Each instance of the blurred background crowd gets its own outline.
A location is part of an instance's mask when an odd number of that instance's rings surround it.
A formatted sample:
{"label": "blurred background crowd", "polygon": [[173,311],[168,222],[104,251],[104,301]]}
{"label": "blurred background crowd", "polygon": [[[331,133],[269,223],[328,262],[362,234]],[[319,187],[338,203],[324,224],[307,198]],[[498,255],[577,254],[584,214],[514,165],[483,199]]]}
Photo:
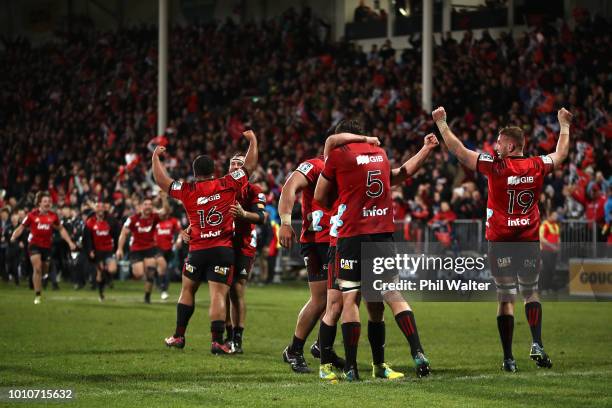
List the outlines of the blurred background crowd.
{"label": "blurred background crowd", "polygon": [[[289,10],[279,17],[257,24],[217,23],[171,27],[169,42],[169,125],[164,135],[156,135],[157,27],[139,26],[111,32],[58,32],[54,41],[36,46],[21,38],[3,38],[4,49],[0,54],[0,190],[1,225],[4,230],[14,217],[17,223],[32,206],[35,192],[48,189],[63,219],[86,217],[92,202],[102,200],[119,222],[134,212],[143,197],[156,195],[150,172],[150,153],[156,144],[168,145],[166,164],[174,178],[190,178],[192,158],[204,152],[216,158],[218,175],[226,173],[231,155],[245,149],[240,133],[252,127],[260,140],[260,167],[251,180],[261,186],[267,197],[270,229],[277,218],[275,209],[284,180],[301,161],[321,153],[326,130],[345,117],[362,119],[370,135],[379,137],[393,165],[398,165],[420,149],[424,135],[436,129],[428,112],[420,110],[421,40],[410,36],[405,49],[395,50],[389,41],[366,50],[352,42],[331,42],[328,27],[309,10]],[[612,65],[610,21],[577,14],[573,30],[563,22],[535,27],[517,38],[504,33],[495,38],[485,31],[478,39],[468,30],[459,42],[446,35],[434,46],[434,106],[446,106],[450,126],[470,149],[492,153],[498,130],[507,124],[522,126],[527,137],[527,155],[540,155],[554,150],[558,131],[557,111],[562,105],[574,114],[568,164],[549,177],[539,202],[543,218],[554,211],[562,219],[587,219],[598,223],[598,240],[607,240],[612,219]],[[404,233],[405,239],[422,240],[422,226],[434,223],[451,223],[456,219],[483,219],[486,211],[486,179],[466,170],[441,146],[418,173],[394,192],[395,219],[412,221]],[[175,214],[185,222],[183,211],[175,204]],[[293,218],[299,218],[299,204]],[[3,233],[2,247],[8,246]]]}

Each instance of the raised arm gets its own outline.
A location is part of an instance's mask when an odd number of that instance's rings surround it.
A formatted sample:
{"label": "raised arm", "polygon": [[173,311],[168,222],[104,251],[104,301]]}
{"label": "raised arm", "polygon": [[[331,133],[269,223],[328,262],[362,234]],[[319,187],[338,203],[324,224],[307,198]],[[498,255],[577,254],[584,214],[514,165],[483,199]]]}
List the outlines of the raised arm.
{"label": "raised arm", "polygon": [[243,133],[243,135],[249,142],[249,146],[247,152],[245,156],[245,161],[243,166],[246,170],[249,176],[250,176],[257,167],[258,161],[258,143],[255,134],[252,130],[248,130]]}
{"label": "raised arm", "polygon": [[560,131],[558,140],[555,152],[551,153],[548,155],[553,161],[555,168],[560,167],[562,163],[566,160],[569,152],[569,137],[570,125],[572,117],[572,114],[564,108],[563,108],[558,111],[558,119],[560,126]]}
{"label": "raised arm", "polygon": [[381,141],[376,137],[364,136],[347,133],[338,133],[330,136],[326,139],[324,149],[324,158],[327,158],[330,152],[336,147],[351,143],[367,143],[379,146]]}
{"label": "raised arm", "polygon": [[165,147],[158,145],[153,153],[152,160],[152,170],[154,179],[157,184],[163,192],[168,192],[169,188],[173,181],[168,175],[164,165],[161,163],[160,156],[166,151]]}
{"label": "raised arm", "polygon": [[424,145],[420,150],[400,167],[392,170],[391,173],[391,184],[396,185],[400,184],[419,170],[429,155],[439,144],[435,134],[431,133],[424,137]]}
{"label": "raised arm", "polygon": [[439,130],[450,153],[456,156],[460,163],[469,169],[474,171],[476,168],[479,155],[477,152],[467,149],[459,139],[453,133],[448,126],[446,120],[446,113],[443,107],[440,107],[432,112],[432,116]]}
{"label": "raised arm", "polygon": [[281,221],[281,226],[279,230],[279,243],[285,248],[290,248],[293,243],[295,235],[291,222],[291,215],[295,201],[296,193],[302,189],[308,186],[308,180],[300,171],[294,171],[289,177],[283,186],[279,200],[278,209]]}

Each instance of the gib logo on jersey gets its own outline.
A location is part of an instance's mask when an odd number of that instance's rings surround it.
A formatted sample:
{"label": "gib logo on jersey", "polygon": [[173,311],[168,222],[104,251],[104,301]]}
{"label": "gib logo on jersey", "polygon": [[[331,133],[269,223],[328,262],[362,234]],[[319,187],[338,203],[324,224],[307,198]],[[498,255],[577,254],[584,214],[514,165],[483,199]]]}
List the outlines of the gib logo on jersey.
{"label": "gib logo on jersey", "polygon": [[342,269],[349,270],[353,270],[355,265],[357,262],[357,260],[343,259],[341,257],[340,262],[340,268]]}
{"label": "gib logo on jersey", "polygon": [[205,239],[219,237],[221,233],[221,230],[217,230],[215,231],[211,231],[204,233],[202,233],[201,232],[200,237]]}
{"label": "gib logo on jersey", "polygon": [[204,205],[212,201],[218,200],[221,198],[220,194],[216,194],[211,196],[205,197],[198,197],[197,201],[197,205]]}
{"label": "gib logo on jersey", "polygon": [[511,219],[513,218],[508,218],[507,226],[512,227],[526,226],[530,225],[530,219],[528,218],[517,218]]}
{"label": "gib logo on jersey", "polygon": [[37,225],[37,229],[40,230],[50,230],[51,227],[50,224],[46,224],[38,223]]}
{"label": "gib logo on jersey", "polygon": [[215,266],[214,271],[214,272],[225,276],[229,271],[229,267]]}
{"label": "gib logo on jersey", "polygon": [[378,163],[383,162],[383,156],[381,155],[372,156],[364,155],[359,155],[356,157],[356,161],[358,165],[363,165],[371,163]]}
{"label": "gib logo on jersey", "polygon": [[160,235],[170,235],[171,233],[170,229],[157,228],[157,234]]}
{"label": "gib logo on jersey", "polygon": [[371,207],[373,208],[368,209],[364,207],[362,210],[362,216],[365,217],[371,217],[382,216],[387,215],[388,209],[388,207],[384,208],[378,208],[375,206]]}
{"label": "gib logo on jersey", "polygon": [[97,236],[108,236],[110,231],[106,230],[97,230],[95,231]]}
{"label": "gib logo on jersey", "polygon": [[532,176],[522,176],[524,177],[516,176],[509,176],[507,179],[507,185],[511,186],[514,185],[525,184],[534,182],[534,177]]}
{"label": "gib logo on jersey", "polygon": [[151,231],[152,227],[152,225],[145,227],[141,227],[139,225],[137,229],[139,233],[147,233]]}

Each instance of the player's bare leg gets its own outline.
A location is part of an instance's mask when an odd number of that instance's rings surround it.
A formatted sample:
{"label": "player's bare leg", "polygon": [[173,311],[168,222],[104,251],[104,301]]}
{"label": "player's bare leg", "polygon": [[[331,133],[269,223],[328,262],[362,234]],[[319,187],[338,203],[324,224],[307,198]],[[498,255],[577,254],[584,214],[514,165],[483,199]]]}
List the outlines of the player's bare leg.
{"label": "player's bare leg", "polygon": [[143,263],[144,269],[145,279],[144,290],[145,294],[144,299],[145,303],[151,303],[150,299],[153,286],[154,282],[154,279],[156,271],[156,263],[155,258],[145,258]]}
{"label": "player's bare leg", "polygon": [[547,353],[545,352],[541,336],[542,318],[542,307],[539,294],[537,290],[538,280],[538,275],[530,277],[525,277],[519,276],[519,289],[524,299],[525,312],[532,336],[532,345],[530,351],[530,358],[535,361],[537,366],[543,368],[552,368],[552,363]]}
{"label": "player's bare leg", "polygon": [[502,369],[508,372],[515,372],[517,368],[512,351],[512,347],[514,324],[514,305],[517,292],[516,282],[514,277],[496,277],[495,280],[497,291],[498,302],[497,313],[497,324],[504,355],[504,359]]}
{"label": "player's bare leg", "polygon": [[201,283],[192,280],[183,275],[182,278],[181,292],[177,304],[177,316],[175,334],[165,339],[165,344],[169,347],[184,348],[185,344],[185,333],[190,319],[193,314],[195,307],[195,295]]}
{"label": "player's bare leg", "polygon": [[214,354],[230,354],[232,349],[223,343],[223,336],[225,329],[225,322],[227,309],[226,305],[229,288],[229,286],[223,283],[209,281],[208,284],[209,288],[210,300],[209,316],[211,323],[211,331],[212,337],[211,352]]}
{"label": "player's bare leg", "polygon": [[35,293],[35,297],[34,304],[41,304],[42,277],[42,273],[43,265],[42,258],[40,254],[35,254],[29,257],[31,261],[33,273],[32,280]]}
{"label": "player's bare leg", "polygon": [[310,297],[299,313],[293,338],[291,345],[286,348],[283,353],[283,360],[291,365],[293,371],[299,373],[308,373],[311,371],[307,365],[303,355],[303,348],[307,338],[320,319],[325,310],[327,299],[327,281],[314,281],[309,283]]}
{"label": "player's bare leg", "polygon": [[167,270],[167,262],[163,256],[157,256],[155,259],[156,261],[158,278],[160,283],[161,295],[161,299],[164,300],[168,299],[168,295],[166,286],[165,281]]}
{"label": "player's bare leg", "polygon": [[231,306],[231,319],[233,327],[233,331],[232,344],[235,352],[242,355],[242,338],[245,325],[247,306],[246,308],[245,296],[247,281],[246,279],[239,279],[233,283],[230,289],[229,294]]}
{"label": "player's bare leg", "polygon": [[384,293],[384,299],[390,308],[395,318],[396,322],[409,344],[411,355],[414,361],[417,376],[421,377],[429,375],[430,371],[430,366],[429,361],[425,355],[421,344],[417,327],[413,311],[408,303],[399,292],[394,291]]}

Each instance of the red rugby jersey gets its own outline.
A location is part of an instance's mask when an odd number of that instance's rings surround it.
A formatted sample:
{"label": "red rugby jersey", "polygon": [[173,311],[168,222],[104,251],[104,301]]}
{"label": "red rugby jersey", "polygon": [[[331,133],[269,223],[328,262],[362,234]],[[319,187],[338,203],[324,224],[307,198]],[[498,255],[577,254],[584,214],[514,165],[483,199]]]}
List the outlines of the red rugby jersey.
{"label": "red rugby jersey", "polygon": [[[249,222],[242,220],[235,220],[234,245],[234,249],[246,256],[251,257],[256,255],[257,237],[255,225]],[[249,211],[255,206],[259,206],[263,209],[266,203],[265,196],[260,187],[254,184],[248,183],[241,191],[237,200],[245,211]]]}
{"label": "red rugby jersey", "polygon": [[29,228],[30,232],[28,238],[29,245],[48,249],[51,248],[52,242],[53,229],[60,226],[59,218],[56,213],[52,211],[42,212],[38,209],[36,209],[27,214],[27,215],[21,224]]}
{"label": "red rugby jersey", "polygon": [[539,241],[540,214],[537,203],[542,189],[545,175],[552,171],[554,167],[552,159],[548,156],[530,157],[509,157],[502,159],[484,153],[479,156],[477,163],[477,171],[487,176],[488,180],[488,191],[486,225],[486,239],[492,241],[512,242],[531,241]]}
{"label": "red rugby jersey", "polygon": [[189,246],[189,252],[216,247],[233,247],[234,217],[229,213],[230,207],[236,200],[237,196],[248,182],[248,177],[244,169],[239,169],[221,178],[202,181],[188,182],[174,181],[170,187],[169,195],[182,202],[192,228]]}
{"label": "red rugby jersey", "polygon": [[361,235],[394,232],[395,228],[393,221],[393,209],[390,180],[391,169],[386,153],[382,148],[366,143],[353,143],[336,148],[329,154],[322,174],[330,181],[336,184],[338,190],[339,206],[345,205],[342,215],[339,219],[342,223],[342,227],[338,231],[338,238],[351,237]]}
{"label": "red rugby jersey", "polygon": [[106,219],[99,219],[94,215],[87,219],[85,227],[86,227],[86,233],[90,234],[92,246],[95,251],[113,251],[114,247],[114,243],[111,226]]}
{"label": "red rugby jersey", "polygon": [[160,220],[158,214],[154,213],[147,217],[143,217],[140,212],[129,217],[124,223],[124,227],[130,230],[131,234],[130,243],[130,251],[137,251],[150,249],[155,247],[154,229],[156,225]]}
{"label": "red rugby jersey", "polygon": [[329,243],[329,214],[319,203],[314,200],[314,193],[318,178],[324,167],[324,163],[322,158],[318,157],[307,160],[300,164],[296,170],[305,176],[308,181],[308,186],[302,189],[302,228],[300,240],[301,243]]}
{"label": "red rugby jersey", "polygon": [[180,223],[178,219],[174,217],[170,217],[164,220],[160,220],[157,224],[155,228],[155,238],[156,244],[158,248],[164,251],[168,251],[172,250],[175,235],[181,231],[181,227]]}

